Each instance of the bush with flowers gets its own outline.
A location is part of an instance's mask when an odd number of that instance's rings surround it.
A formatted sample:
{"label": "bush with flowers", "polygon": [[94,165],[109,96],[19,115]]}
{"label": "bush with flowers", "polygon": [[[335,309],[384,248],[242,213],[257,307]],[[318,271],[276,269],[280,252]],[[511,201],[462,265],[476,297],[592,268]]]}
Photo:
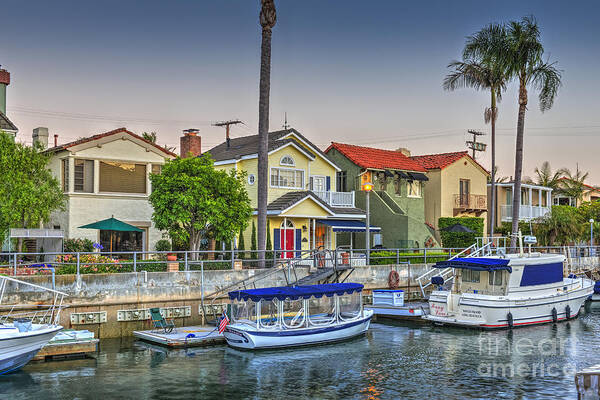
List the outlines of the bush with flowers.
{"label": "bush with flowers", "polygon": [[[80,270],[81,274],[109,273],[122,272],[129,272],[128,268],[124,268],[122,264],[118,261],[109,257],[97,254],[80,254],[79,258]],[[77,273],[77,256],[73,254],[58,255],[55,261],[57,274],[73,274]]]}

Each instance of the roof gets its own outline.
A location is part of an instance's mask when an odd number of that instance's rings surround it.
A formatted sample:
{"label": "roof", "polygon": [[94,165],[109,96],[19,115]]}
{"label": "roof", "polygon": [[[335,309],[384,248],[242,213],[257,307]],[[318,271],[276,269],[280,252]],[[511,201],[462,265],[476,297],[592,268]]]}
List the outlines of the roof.
{"label": "roof", "polygon": [[490,173],[480,164],[468,154],[468,151],[461,151],[457,152],[453,152],[433,154],[414,156],[410,157],[414,160],[420,163],[424,168],[428,170],[435,169],[442,169],[465,157],[467,157],[488,174]]}
{"label": "roof", "polygon": [[[596,191],[600,192],[600,189],[597,188],[593,186],[583,183],[582,182],[582,186],[586,187],[588,190],[592,191]],[[563,180],[567,180],[574,181],[568,177],[562,177],[557,180],[561,181]]]}
{"label": "roof", "polygon": [[282,211],[287,209],[298,203],[306,197],[310,196],[320,205],[327,210],[334,214],[357,215],[364,215],[365,211],[359,208],[343,207],[331,207],[317,195],[313,191],[291,191],[284,194],[267,205],[267,211]]}
{"label": "roof", "polygon": [[497,258],[483,258],[472,257],[468,258],[454,258],[454,259],[437,262],[434,266],[436,268],[449,268],[447,267],[455,268],[468,269],[480,271],[487,271],[506,270],[510,273],[512,272],[512,268],[508,265],[510,260]]}
{"label": "roof", "polygon": [[5,114],[0,111],[0,130],[11,131],[18,131],[18,129],[8,118]]}
{"label": "roof", "polygon": [[324,153],[328,153],[332,148],[338,151],[352,162],[360,167],[368,169],[389,169],[422,172],[426,172],[426,169],[418,162],[397,151],[373,148],[333,142]]}
{"label": "roof", "polygon": [[331,283],[325,284],[300,286],[284,287],[270,287],[266,288],[238,290],[229,292],[229,296],[231,300],[242,300],[246,301],[249,299],[256,302],[262,300],[269,301],[276,299],[282,301],[286,299],[290,299],[294,300],[301,299],[308,299],[312,297],[320,298],[324,295],[328,297],[335,295],[341,295],[361,292],[363,288],[363,284],[353,283]]}
{"label": "roof", "polygon": [[152,146],[169,155],[174,157],[178,156],[174,153],[157,144],[147,140],[140,136],[128,130],[124,127],[122,127],[111,131],[95,135],[59,145],[55,147],[50,148],[45,151],[50,152],[55,152],[63,150],[66,150],[71,147],[86,143],[106,137],[117,134],[121,133],[125,133]]}

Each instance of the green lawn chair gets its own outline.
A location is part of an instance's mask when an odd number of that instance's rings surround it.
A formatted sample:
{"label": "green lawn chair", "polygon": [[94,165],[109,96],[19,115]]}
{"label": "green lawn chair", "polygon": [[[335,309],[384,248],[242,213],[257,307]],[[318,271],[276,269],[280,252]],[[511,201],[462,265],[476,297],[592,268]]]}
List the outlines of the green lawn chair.
{"label": "green lawn chair", "polygon": [[151,308],[150,310],[153,327],[156,330],[160,331],[162,329],[166,333],[170,333],[174,330],[175,326],[173,319],[166,319],[162,316],[160,312],[160,308]]}

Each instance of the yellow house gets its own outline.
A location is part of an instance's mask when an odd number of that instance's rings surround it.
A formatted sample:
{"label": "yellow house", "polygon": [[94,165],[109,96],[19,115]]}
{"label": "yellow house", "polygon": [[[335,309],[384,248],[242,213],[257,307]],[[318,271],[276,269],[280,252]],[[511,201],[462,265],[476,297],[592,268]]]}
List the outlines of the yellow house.
{"label": "yellow house", "polygon": [[467,151],[456,152],[415,156],[411,157],[420,163],[426,169],[429,180],[425,185],[424,191],[425,203],[425,218],[427,223],[434,227],[439,237],[438,226],[438,218],[443,217],[484,217],[484,232],[487,232],[487,179],[489,175],[488,171],[472,158]]}
{"label": "yellow house", "polygon": [[578,207],[585,202],[600,201],[600,189],[585,183],[581,184],[582,190],[581,197],[577,198],[570,196],[563,191],[573,185],[577,186],[577,183],[571,183],[568,177],[561,177],[559,181],[558,189],[552,195],[552,205],[569,205],[574,207]]}
{"label": "yellow house", "polygon": [[[321,248],[328,249],[336,249],[336,233],[342,232],[366,230],[363,221],[366,216],[364,211],[355,207],[355,192],[340,191],[345,187],[344,176],[338,166],[327,158],[322,151],[293,128],[269,133],[269,176],[267,213],[274,250],[281,250],[277,257],[290,258],[301,256],[302,251]],[[253,221],[256,225],[258,158],[258,134],[229,140],[209,150],[217,168],[242,170],[247,173],[246,187],[254,209]],[[250,250],[251,236],[251,224],[244,234],[246,250]]]}
{"label": "yellow house", "polygon": [[[551,212],[551,208],[552,188],[530,184],[522,183],[521,188],[520,198],[519,221],[530,221],[542,217]],[[500,228],[503,222],[512,222],[513,212],[513,192],[514,182],[503,182],[501,183],[496,183],[496,228]],[[491,185],[488,185],[488,192],[491,198]]]}

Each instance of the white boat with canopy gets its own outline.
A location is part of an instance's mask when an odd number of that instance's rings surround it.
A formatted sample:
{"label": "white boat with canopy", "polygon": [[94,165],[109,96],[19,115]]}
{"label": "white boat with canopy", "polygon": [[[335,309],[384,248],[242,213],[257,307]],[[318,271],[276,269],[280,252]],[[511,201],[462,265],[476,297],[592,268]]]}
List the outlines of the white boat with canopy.
{"label": "white boat with canopy", "polygon": [[231,313],[232,321],[224,332],[225,339],[231,347],[242,349],[278,348],[319,344],[348,339],[367,332],[373,312],[363,309],[362,300],[363,285],[354,283],[334,283],[328,284],[286,287],[275,287],[234,291],[228,293],[232,303]]}

